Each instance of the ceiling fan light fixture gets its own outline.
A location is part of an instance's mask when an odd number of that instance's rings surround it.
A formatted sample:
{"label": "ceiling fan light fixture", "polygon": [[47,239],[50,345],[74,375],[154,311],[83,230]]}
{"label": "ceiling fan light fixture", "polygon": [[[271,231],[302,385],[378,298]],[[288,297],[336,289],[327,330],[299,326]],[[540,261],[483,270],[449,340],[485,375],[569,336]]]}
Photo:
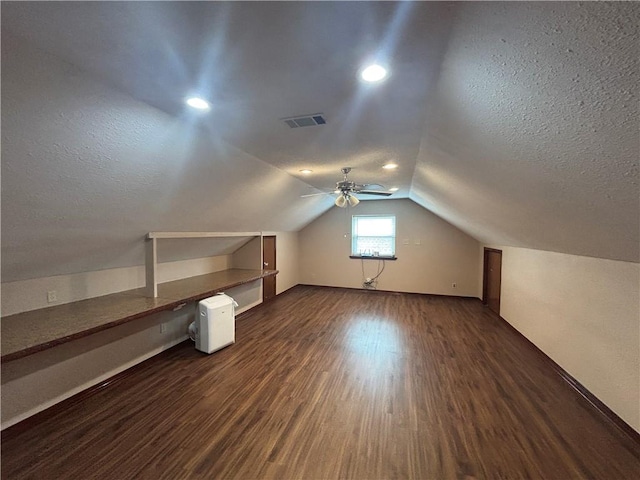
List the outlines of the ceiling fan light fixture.
{"label": "ceiling fan light fixture", "polygon": [[398,165],[395,163],[393,163],[391,162],[386,164],[381,168],[389,170],[398,168]]}
{"label": "ceiling fan light fixture", "polygon": [[360,203],[359,199],[358,199],[353,195],[349,195],[348,200],[349,205],[352,207],[354,207]]}
{"label": "ceiling fan light fixture", "polygon": [[340,195],[336,198],[335,203],[335,205],[340,208],[345,208],[347,204],[347,197],[344,195]]}

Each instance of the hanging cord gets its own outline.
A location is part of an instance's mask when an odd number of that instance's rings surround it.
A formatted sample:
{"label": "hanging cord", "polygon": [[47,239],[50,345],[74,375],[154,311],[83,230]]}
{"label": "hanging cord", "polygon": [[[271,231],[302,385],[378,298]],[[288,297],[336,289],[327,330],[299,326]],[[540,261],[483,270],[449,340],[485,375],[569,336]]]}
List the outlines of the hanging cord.
{"label": "hanging cord", "polygon": [[375,276],[371,278],[365,277],[364,268],[364,259],[361,259],[361,267],[362,273],[363,287],[367,289],[371,289],[375,290],[377,287],[378,279],[381,275],[385,269],[386,263],[384,259],[378,261],[377,272]]}

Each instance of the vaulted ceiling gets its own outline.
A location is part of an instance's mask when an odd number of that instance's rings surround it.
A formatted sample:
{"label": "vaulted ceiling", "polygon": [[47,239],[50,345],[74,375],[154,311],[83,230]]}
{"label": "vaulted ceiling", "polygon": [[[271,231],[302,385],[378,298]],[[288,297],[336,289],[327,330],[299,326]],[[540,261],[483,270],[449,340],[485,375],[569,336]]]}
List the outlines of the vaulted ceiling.
{"label": "vaulted ceiling", "polygon": [[[638,76],[638,30],[640,7],[635,3],[330,2],[2,2],[2,281],[142,263],[143,233],[155,230],[297,230],[334,205],[332,196],[300,197],[334,186],[344,165],[352,167],[352,180],[400,188],[394,197],[408,197],[481,241],[637,262],[640,255]],[[381,84],[364,84],[357,76],[363,66],[374,61],[387,66],[391,75]],[[290,129],[282,118],[322,112],[326,125]],[[213,106],[207,113],[190,112],[183,99],[192,92],[207,97]],[[400,166],[392,172],[380,168],[391,160]]]}

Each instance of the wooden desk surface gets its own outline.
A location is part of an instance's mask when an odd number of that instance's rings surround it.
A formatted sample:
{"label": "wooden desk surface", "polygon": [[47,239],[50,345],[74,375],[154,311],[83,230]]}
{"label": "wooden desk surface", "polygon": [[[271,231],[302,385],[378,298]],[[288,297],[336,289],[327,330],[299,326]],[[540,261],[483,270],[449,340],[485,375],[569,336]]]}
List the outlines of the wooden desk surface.
{"label": "wooden desk surface", "polygon": [[1,319],[1,362],[10,361],[128,322],[161,311],[173,309],[182,303],[199,300],[230,288],[255,281],[265,277],[278,274],[278,270],[254,270],[232,269],[160,284],[158,285],[158,298],[148,298],[143,295],[143,289],[132,290],[12,315]]}

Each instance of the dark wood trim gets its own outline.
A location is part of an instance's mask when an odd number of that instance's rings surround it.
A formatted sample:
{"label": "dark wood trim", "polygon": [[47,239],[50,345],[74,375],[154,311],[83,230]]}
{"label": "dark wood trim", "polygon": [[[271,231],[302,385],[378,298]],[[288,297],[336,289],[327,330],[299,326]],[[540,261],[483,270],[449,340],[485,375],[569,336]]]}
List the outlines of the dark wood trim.
{"label": "dark wood trim", "polygon": [[[273,253],[273,264],[268,267],[275,269],[277,265],[277,235],[264,235],[262,238],[262,268],[264,268],[267,254]],[[277,284],[274,276],[272,288],[271,287],[271,282],[263,281],[262,288],[262,302],[277,297]],[[273,243],[273,249],[266,248],[267,240],[272,241]],[[269,288],[265,287],[269,284]],[[266,296],[272,294],[271,296]]]}
{"label": "dark wood trim", "polygon": [[625,434],[635,443],[640,447],[640,434],[632,427],[628,424],[584,386],[574,377],[558,364],[536,345],[506,320],[501,316],[495,315],[500,318],[509,329],[517,334],[530,350],[534,351],[572,388],[582,396],[599,414]]}
{"label": "dark wood trim", "polygon": [[378,293],[392,294],[405,295],[405,294],[412,295],[416,295],[432,297],[444,298],[467,299],[471,299],[478,300],[478,297],[468,296],[462,296],[439,294],[427,293],[415,292],[395,291],[391,290],[371,289],[364,288],[360,287],[343,287],[323,285],[302,284],[298,284],[297,286],[312,287],[325,288],[329,289],[346,290],[354,290],[371,292]]}
{"label": "dark wood trim", "polygon": [[499,253],[502,257],[502,250],[497,249],[488,247],[484,247],[483,254],[483,273],[482,296],[482,302],[484,305],[488,305],[487,292],[487,286],[488,282],[487,278],[488,274],[488,258],[487,253],[490,252]]}
{"label": "dark wood trim", "polygon": [[398,260],[396,256],[391,257],[385,256],[364,256],[350,255],[349,258],[351,259],[372,260],[392,260],[390,261]]}

